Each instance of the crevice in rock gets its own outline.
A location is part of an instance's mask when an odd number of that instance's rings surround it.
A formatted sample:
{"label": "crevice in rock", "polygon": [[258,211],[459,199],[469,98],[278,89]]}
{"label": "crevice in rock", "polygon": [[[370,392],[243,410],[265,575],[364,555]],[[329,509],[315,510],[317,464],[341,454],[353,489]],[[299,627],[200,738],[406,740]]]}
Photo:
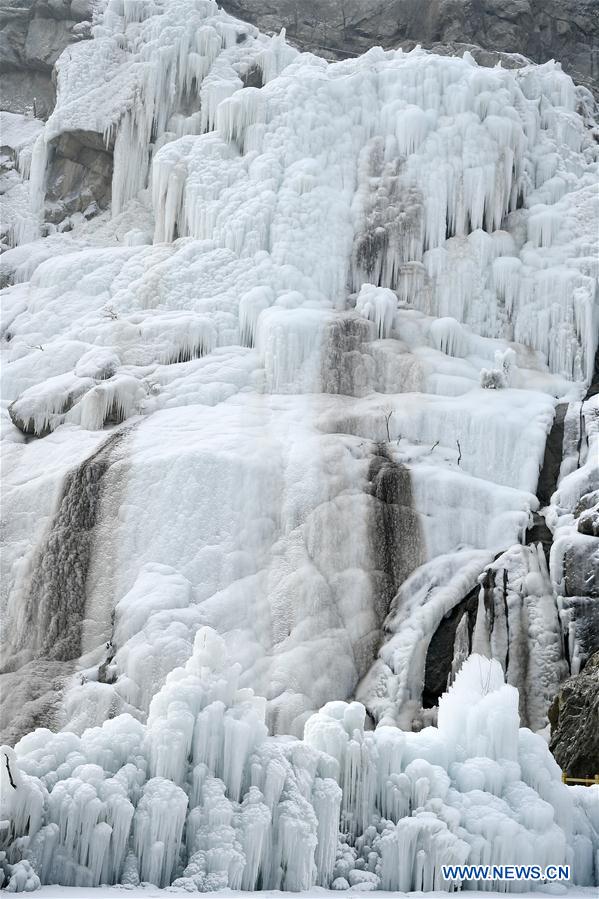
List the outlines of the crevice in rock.
{"label": "crevice in rock", "polygon": [[[559,403],[556,408],[553,424],[547,437],[543,461],[537,485],[537,496],[541,507],[548,505],[556,489],[563,456],[564,424],[568,407],[568,403]],[[537,511],[532,514],[532,525],[527,529],[525,541],[527,545],[541,543],[545,556],[548,562],[553,537],[552,533],[546,523],[545,517]]]}
{"label": "crevice in rock", "polygon": [[446,614],[434,633],[429,644],[426,658],[424,686],[422,697],[422,708],[432,708],[437,706],[440,697],[446,691],[454,657],[454,647],[457,630],[463,616],[467,616],[468,635],[470,650],[472,645],[472,636],[475,624],[480,587],[478,583],[463,599]]}
{"label": "crevice in rock", "polygon": [[599,346],[598,344],[594,359],[594,366],[593,373],[590,385],[584,398],[584,403],[599,393]]}

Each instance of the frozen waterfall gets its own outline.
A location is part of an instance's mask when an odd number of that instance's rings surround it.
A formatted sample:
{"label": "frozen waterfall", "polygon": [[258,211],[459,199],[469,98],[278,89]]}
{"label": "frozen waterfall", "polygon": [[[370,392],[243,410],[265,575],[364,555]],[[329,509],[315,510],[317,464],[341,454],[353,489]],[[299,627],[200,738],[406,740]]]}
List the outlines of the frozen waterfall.
{"label": "frozen waterfall", "polygon": [[[451,890],[440,864],[569,864],[578,886],[599,883],[599,787],[567,787],[547,746],[548,708],[566,675],[580,671],[599,644],[599,420],[598,367],[599,149],[592,97],[557,64],[483,67],[472,58],[374,48],[361,57],[330,64],[221,11],[214,0],[95,0],[91,39],[72,44],[56,62],[57,105],[45,124],[8,117],[7,145],[19,164],[6,198],[11,247],[3,253],[2,376],[3,521],[2,596],[0,876],[12,892],[53,884],[87,887],[149,883],[183,890]],[[64,151],[82,147],[76,169]],[[522,884],[484,883],[497,891]]]}

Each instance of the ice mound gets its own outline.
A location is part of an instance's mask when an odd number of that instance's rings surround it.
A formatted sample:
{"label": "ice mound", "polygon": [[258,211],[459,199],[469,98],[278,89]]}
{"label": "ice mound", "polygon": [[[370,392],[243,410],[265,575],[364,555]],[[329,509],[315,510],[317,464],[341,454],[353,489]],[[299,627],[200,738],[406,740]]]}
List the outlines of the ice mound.
{"label": "ice mound", "polygon": [[222,638],[205,626],[195,636],[193,652],[184,667],[174,669],[152,701],[146,726],[124,714],[80,735],[39,729],[21,740],[14,750],[2,746],[2,806],[4,865],[17,884],[36,880],[83,886],[144,881],[204,892],[222,888],[303,890],[317,884],[339,888],[363,883],[389,890],[449,889],[440,874],[440,864],[485,863],[572,864],[576,884],[592,884],[599,834],[593,809],[598,788],[571,789],[561,783],[560,772],[542,739],[519,727],[517,690],[505,684],[500,663],[475,654],[466,661],[439,705],[439,725],[411,734],[387,725],[365,732],[365,708],[359,703],[331,702],[307,721],[304,740],[266,735],[263,700],[238,685],[240,666],[229,662]]}

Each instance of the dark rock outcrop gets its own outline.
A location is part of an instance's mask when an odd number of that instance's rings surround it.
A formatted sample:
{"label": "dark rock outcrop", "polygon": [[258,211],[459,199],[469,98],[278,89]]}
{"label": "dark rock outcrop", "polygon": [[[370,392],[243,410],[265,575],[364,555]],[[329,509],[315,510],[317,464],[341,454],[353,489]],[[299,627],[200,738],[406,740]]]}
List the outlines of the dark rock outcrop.
{"label": "dark rock outcrop", "polygon": [[460,53],[469,48],[481,65],[494,65],[501,59],[503,64],[512,66],[522,64],[512,54],[520,54],[540,64],[552,58],[559,60],[575,81],[599,92],[599,18],[597,0],[454,0],[260,0],[222,0],[222,4],[228,11],[257,25],[263,30],[274,32],[285,26],[290,41],[301,48],[334,58],[360,54],[373,45],[410,49],[417,43],[436,52]]}
{"label": "dark rock outcrop", "polygon": [[480,587],[477,583],[474,588],[449,612],[444,616],[432,637],[427,651],[422,702],[424,708],[432,708],[438,705],[439,699],[447,689],[454,659],[454,650],[456,633],[464,615],[466,615],[469,640],[471,650],[472,636],[475,627]]}
{"label": "dark rock outcrop", "polygon": [[565,681],[549,710],[548,715],[551,726],[551,735],[550,748],[559,765],[570,777],[591,778],[599,773],[599,652],[595,652],[588,661],[583,671]]}

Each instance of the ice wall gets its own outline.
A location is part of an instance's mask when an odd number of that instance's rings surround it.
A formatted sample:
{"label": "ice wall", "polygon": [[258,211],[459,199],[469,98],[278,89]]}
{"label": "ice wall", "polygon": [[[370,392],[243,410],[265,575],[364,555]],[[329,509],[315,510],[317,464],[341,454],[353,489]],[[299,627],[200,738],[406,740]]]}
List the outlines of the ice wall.
{"label": "ice wall", "polygon": [[[244,678],[268,696],[271,721],[300,732],[305,717],[331,695],[324,665],[314,686],[304,674],[322,649],[350,659],[336,667],[337,698],[349,697],[373,660],[389,605],[388,558],[401,557],[395,587],[418,566],[447,553],[498,552],[521,539],[537,504],[534,493],[556,396],[578,392],[571,384],[588,378],[596,341],[593,244],[597,148],[575,106],[582,96],[555,63],[513,71],[480,68],[472,60],[374,49],[359,59],[330,65],[229,17],[208,0],[152,4],[110,3],[98,9],[93,40],[68,49],[58,64],[58,103],[32,154],[30,193],[37,211],[43,213],[44,174],[60,134],[103,133],[115,154],[112,212],[6,254],[16,282],[5,295],[5,394],[10,420],[10,510],[17,511],[32,449],[20,437],[43,437],[49,448],[72,434],[136,422],[127,446],[131,475],[105,503],[116,511],[115,532],[96,546],[115,561],[106,573],[91,567],[78,603],[94,624],[84,638],[81,677],[105,687],[98,720],[114,700],[144,717],[149,697],[124,645],[140,633],[112,641],[111,614],[149,565],[169,566],[189,583],[190,619],[169,664],[176,665],[198,619],[214,624],[243,655]],[[25,552],[27,563],[16,569],[10,549],[8,581],[12,595],[32,597],[37,535]],[[379,497],[371,474],[384,457],[386,469],[407,472]],[[69,720],[85,721],[69,701]],[[56,514],[45,539],[62,526]],[[23,544],[17,532],[8,536],[10,547]],[[10,601],[9,628],[19,622]],[[351,590],[344,575],[355,570]]]}
{"label": "ice wall", "polygon": [[237,685],[241,666],[228,662],[223,641],[210,627],[196,632],[193,652],[184,667],[174,669],[152,701],[146,726],[126,714],[77,735],[38,730],[11,748],[2,747],[2,816],[7,874],[28,863],[42,882],[90,886],[106,883],[134,884],[143,881],[205,892],[222,888],[303,890],[317,884],[345,890],[351,885],[392,890],[450,888],[441,876],[440,864],[463,863],[499,864],[509,856],[512,863],[571,864],[576,884],[593,883],[598,831],[595,788],[572,790],[561,783],[559,770],[542,739],[519,727],[517,690],[505,684],[500,664],[473,654],[439,704],[439,725],[411,735],[391,726],[364,732],[365,708],[358,703],[331,702],[307,722],[304,741],[268,737],[264,721],[265,701]]}

